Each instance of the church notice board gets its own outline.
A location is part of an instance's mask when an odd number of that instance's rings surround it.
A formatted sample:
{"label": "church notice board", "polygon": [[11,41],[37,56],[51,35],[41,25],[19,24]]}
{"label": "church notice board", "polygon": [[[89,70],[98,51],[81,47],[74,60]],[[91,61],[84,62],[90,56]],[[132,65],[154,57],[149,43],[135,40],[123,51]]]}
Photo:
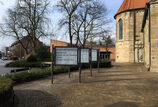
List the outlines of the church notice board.
{"label": "church notice board", "polygon": [[90,54],[90,49],[81,49],[81,54],[80,59],[81,57],[80,61],[81,59],[81,63],[89,63],[90,61],[89,52]]}
{"label": "church notice board", "polygon": [[55,47],[55,59],[54,57],[55,61],[54,60],[56,66],[57,65],[62,65],[64,66],[69,65],[73,65],[71,66],[76,65],[78,65],[78,48],[74,47]]}
{"label": "church notice board", "polygon": [[97,62],[98,60],[98,50],[92,49],[91,52],[91,61],[93,62]]}

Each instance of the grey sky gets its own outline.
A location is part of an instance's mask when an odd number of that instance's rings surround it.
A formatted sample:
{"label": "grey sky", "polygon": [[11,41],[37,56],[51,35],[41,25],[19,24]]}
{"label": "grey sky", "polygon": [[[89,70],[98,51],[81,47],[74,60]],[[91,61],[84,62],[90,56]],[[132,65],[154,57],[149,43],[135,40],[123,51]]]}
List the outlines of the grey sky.
{"label": "grey sky", "polygon": [[[111,26],[114,33],[115,33],[115,22],[114,18],[113,18],[115,14],[119,8],[121,4],[124,1],[122,0],[104,0],[104,2],[109,11],[108,18],[112,20],[112,22]],[[60,31],[58,34],[57,30],[56,25],[57,27],[57,22],[62,16],[61,14],[54,12],[53,11],[49,17],[51,18],[53,25],[52,25],[55,31],[55,35],[57,35],[51,39],[55,39],[64,41],[68,41],[68,37],[64,36],[63,38],[63,33],[60,33],[65,31]],[[7,12],[8,8],[12,8],[15,4],[15,2],[16,0],[0,0],[1,1],[3,2],[1,3],[0,1],[0,23],[4,23],[4,19],[3,21],[4,17],[6,17],[7,16]],[[0,49],[1,51],[4,47],[9,46],[15,41],[13,38],[7,37],[0,37]],[[50,39],[46,38],[45,39],[41,39],[41,41],[47,44],[48,46],[50,42]],[[49,0],[52,1],[52,5],[53,3],[54,5],[56,0]]]}

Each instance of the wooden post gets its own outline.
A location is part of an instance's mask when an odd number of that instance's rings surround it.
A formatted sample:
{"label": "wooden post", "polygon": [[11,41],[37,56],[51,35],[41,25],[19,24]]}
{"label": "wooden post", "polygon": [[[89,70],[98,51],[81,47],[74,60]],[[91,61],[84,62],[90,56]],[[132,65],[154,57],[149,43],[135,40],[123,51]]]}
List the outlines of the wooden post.
{"label": "wooden post", "polygon": [[79,55],[78,61],[79,59],[79,83],[81,83],[81,74],[82,70],[81,66],[82,68],[81,59],[81,49],[79,47],[79,50],[78,55],[79,53],[78,57]]}
{"label": "wooden post", "polygon": [[97,60],[98,64],[98,74],[100,71],[100,64],[99,66],[100,62],[100,51],[98,49],[98,62]]}
{"label": "wooden post", "polygon": [[79,68],[79,83],[81,83],[81,71],[82,73],[81,68],[82,65],[80,63]]}
{"label": "wooden post", "polygon": [[68,66],[68,74],[70,79],[71,74],[70,73],[71,68],[72,67]]}
{"label": "wooden post", "polygon": [[92,48],[90,51],[90,75],[92,78]]}
{"label": "wooden post", "polygon": [[53,84],[54,83],[53,78],[54,80],[53,75],[54,73],[53,62],[51,68],[52,68],[51,73],[51,83]]}
{"label": "wooden post", "polygon": [[90,63],[90,75],[92,78],[92,63]]}
{"label": "wooden post", "polygon": [[98,63],[98,74],[100,71],[99,60]]}
{"label": "wooden post", "polygon": [[53,77],[54,73],[54,49],[55,49],[53,45],[52,47],[52,59],[51,57],[52,60],[51,69],[52,67],[51,72],[51,81],[52,85],[54,82],[53,78],[54,79]]}

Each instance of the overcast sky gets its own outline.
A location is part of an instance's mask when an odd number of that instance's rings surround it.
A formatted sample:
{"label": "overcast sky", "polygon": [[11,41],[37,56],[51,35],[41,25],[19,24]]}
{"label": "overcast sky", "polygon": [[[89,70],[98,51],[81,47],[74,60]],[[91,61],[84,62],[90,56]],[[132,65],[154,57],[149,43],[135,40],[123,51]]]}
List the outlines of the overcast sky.
{"label": "overcast sky", "polygon": [[[112,24],[111,25],[113,33],[114,33],[113,36],[115,36],[115,23],[114,16],[117,11],[122,3],[124,1],[122,0],[104,0],[104,2],[109,11],[108,18],[112,20]],[[56,36],[51,39],[55,39],[63,41],[67,41],[67,42],[69,41],[67,36],[64,36],[63,38],[63,33],[60,33],[65,31],[60,31],[59,34],[56,30],[56,28],[58,21],[62,16],[61,14],[54,12],[52,12],[49,17],[50,17],[53,23],[53,25],[52,25],[55,30],[55,34]],[[0,23],[4,23],[4,18],[7,17],[7,12],[8,8],[13,8],[16,2],[15,1],[17,0],[0,0]],[[6,37],[0,37],[0,49],[1,51],[4,47],[9,46],[15,41],[14,38]],[[50,38],[44,38],[46,39],[41,39],[41,41],[48,45],[49,45],[50,41]],[[53,3],[51,4],[55,4],[55,1],[57,0],[49,0]]]}

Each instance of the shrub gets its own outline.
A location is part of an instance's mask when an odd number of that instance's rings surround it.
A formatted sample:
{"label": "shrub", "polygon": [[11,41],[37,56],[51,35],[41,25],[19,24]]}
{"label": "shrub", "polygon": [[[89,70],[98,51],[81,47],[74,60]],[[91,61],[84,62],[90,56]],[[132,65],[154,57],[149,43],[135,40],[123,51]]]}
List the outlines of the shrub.
{"label": "shrub", "polygon": [[51,74],[51,68],[48,68],[34,72],[24,72],[12,75],[7,74],[6,77],[10,78],[11,79],[16,83],[28,82],[34,80],[38,79],[48,76],[52,75]]}
{"label": "shrub", "polygon": [[6,63],[6,67],[40,67],[41,66],[41,62],[34,62],[20,61],[13,61],[15,62],[11,62],[7,64]]}
{"label": "shrub", "polygon": [[2,106],[3,107],[7,106],[12,102],[13,94],[13,87],[12,80],[8,78],[4,77],[1,77],[0,75],[0,107]]}
{"label": "shrub", "polygon": [[[100,68],[111,67],[111,62],[109,61],[101,61],[100,60],[99,65]],[[97,68],[98,67],[98,63],[96,62],[92,62],[92,68]],[[82,64],[82,68],[89,68],[90,66],[90,64]]]}
{"label": "shrub", "polygon": [[[5,76],[11,79],[16,83],[27,82],[38,79],[48,76],[52,75],[51,74],[51,68],[48,68],[34,72],[29,72],[31,73],[25,72],[12,75],[7,74],[9,75],[7,75]],[[68,71],[68,66],[55,66],[54,69],[54,74],[67,73]],[[111,62],[107,62],[103,61],[104,62],[100,62],[100,67],[109,67],[111,66]],[[82,64],[82,69],[86,69],[90,67],[90,64]],[[78,70],[78,66],[71,66],[71,73],[72,71],[76,71]],[[92,67],[95,68],[97,68],[97,63],[93,63]]]}
{"label": "shrub", "polygon": [[54,69],[55,74],[60,73],[64,73],[68,72],[68,66],[56,66]]}
{"label": "shrub", "polygon": [[51,59],[50,48],[47,46],[43,46],[37,50],[36,53],[37,59],[41,61],[51,61]]}
{"label": "shrub", "polygon": [[37,61],[37,57],[34,55],[32,55],[27,58],[27,62],[36,62]]}
{"label": "shrub", "polygon": [[19,57],[13,56],[9,59],[15,61],[19,59],[17,58]]}

